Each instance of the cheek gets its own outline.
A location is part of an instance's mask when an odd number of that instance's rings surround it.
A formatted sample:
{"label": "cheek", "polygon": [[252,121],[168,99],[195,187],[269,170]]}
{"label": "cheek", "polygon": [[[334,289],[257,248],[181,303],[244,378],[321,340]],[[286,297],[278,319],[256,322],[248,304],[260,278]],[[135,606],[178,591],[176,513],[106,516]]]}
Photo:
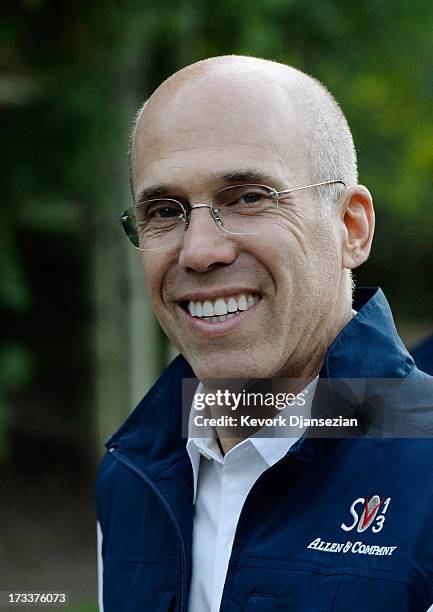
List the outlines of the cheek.
{"label": "cheek", "polygon": [[298,216],[297,221],[282,220],[278,225],[272,242],[274,254],[272,268],[275,272],[275,282],[281,299],[286,300],[289,294],[292,298],[292,308],[296,309],[299,304],[315,303],[323,297],[335,291],[335,286],[341,274],[341,257],[340,246],[334,225],[331,220],[323,219],[304,219]]}
{"label": "cheek", "polygon": [[149,296],[155,309],[161,309],[161,297],[163,284],[165,276],[164,269],[161,260],[154,256],[147,253],[141,256],[141,261],[146,285]]}
{"label": "cheek", "polygon": [[318,226],[312,237],[314,247],[311,254],[311,274],[313,290],[317,297],[318,302],[328,301],[336,294],[340,280],[342,268],[341,261],[341,254],[337,237],[332,227],[328,227]]}

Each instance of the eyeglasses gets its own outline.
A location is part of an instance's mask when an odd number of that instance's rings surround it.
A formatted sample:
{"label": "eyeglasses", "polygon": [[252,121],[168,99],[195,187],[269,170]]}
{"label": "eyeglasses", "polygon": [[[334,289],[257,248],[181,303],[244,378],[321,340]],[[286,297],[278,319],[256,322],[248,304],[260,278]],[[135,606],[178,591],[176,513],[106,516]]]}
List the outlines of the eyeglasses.
{"label": "eyeglasses", "polygon": [[272,221],[277,215],[279,201],[291,193],[314,187],[335,184],[346,185],[340,178],[292,189],[277,191],[272,187],[256,184],[245,184],[226,187],[215,192],[212,204],[199,204],[192,206],[171,198],[151,199],[129,208],[120,216],[119,221],[133,246],[142,251],[156,251],[172,246],[181,241],[183,234],[188,228],[192,211],[204,208],[209,209],[211,216],[218,228],[227,233],[242,235],[254,234],[262,231],[264,220]]}

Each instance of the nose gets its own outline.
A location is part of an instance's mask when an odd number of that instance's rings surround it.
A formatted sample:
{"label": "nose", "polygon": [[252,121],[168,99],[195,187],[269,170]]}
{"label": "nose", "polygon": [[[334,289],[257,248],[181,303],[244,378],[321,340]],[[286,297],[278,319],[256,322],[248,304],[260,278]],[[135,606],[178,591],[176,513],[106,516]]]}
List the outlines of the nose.
{"label": "nose", "polygon": [[192,270],[198,272],[204,272],[208,271],[217,264],[230,265],[236,258],[237,254],[237,250],[235,242],[229,234],[219,229],[214,220],[208,207],[198,206],[191,209],[189,220],[189,225],[184,234],[183,241],[179,255],[179,265],[185,270]]}

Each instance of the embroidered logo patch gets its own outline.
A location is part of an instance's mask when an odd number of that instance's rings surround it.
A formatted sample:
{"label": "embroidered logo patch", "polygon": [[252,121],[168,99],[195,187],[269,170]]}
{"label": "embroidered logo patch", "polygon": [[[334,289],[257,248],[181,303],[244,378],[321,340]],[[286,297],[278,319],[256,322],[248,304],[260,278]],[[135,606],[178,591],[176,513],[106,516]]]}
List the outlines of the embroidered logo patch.
{"label": "embroidered logo patch", "polygon": [[341,523],[341,529],[347,532],[356,528],[358,533],[362,533],[372,526],[371,532],[376,533],[380,532],[383,527],[385,520],[385,516],[392,498],[380,498],[379,495],[374,495],[370,498],[357,498],[352,504],[349,511],[353,518],[352,524],[348,525]]}
{"label": "embroidered logo patch", "polygon": [[[376,494],[369,498],[365,498],[361,497],[354,500],[349,509],[352,520],[351,524],[342,523],[340,527],[344,531],[348,532],[355,529],[359,534],[369,529],[372,533],[376,534],[380,532],[384,525],[387,511],[391,501],[391,497],[385,498],[381,498]],[[393,545],[366,544],[362,541],[330,542],[317,537],[307,545],[307,548],[328,553],[347,553],[383,556],[391,556],[398,547]]]}

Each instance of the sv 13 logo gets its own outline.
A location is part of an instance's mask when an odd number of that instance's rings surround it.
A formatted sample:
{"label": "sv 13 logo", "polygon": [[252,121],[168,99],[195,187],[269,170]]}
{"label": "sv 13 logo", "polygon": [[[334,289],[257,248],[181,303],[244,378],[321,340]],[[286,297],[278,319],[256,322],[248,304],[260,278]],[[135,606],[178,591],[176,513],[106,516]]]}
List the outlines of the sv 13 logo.
{"label": "sv 13 logo", "polygon": [[[379,533],[383,527],[385,521],[385,517],[391,498],[381,498],[377,495],[373,495],[372,499],[359,497],[351,505],[349,511],[353,518],[353,522],[349,525],[341,523],[341,529],[348,532],[356,528],[359,533],[363,532],[369,528],[374,523],[372,527],[372,533]],[[357,513],[359,512],[361,516]]]}

